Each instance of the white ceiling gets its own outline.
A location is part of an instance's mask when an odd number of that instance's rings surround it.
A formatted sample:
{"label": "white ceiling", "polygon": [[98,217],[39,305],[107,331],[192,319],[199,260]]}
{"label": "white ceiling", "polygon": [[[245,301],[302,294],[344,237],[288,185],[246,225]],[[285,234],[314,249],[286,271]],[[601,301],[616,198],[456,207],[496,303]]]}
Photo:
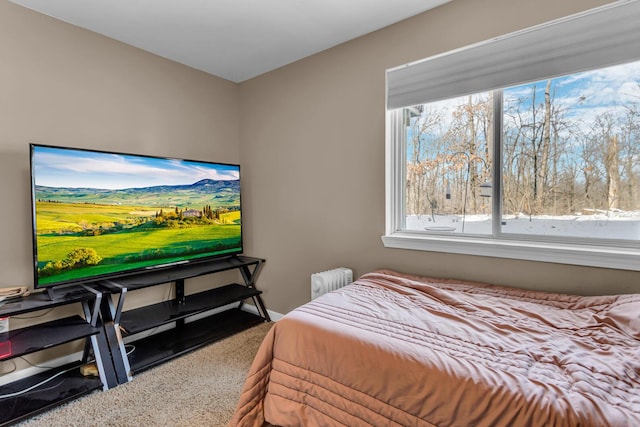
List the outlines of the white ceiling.
{"label": "white ceiling", "polygon": [[217,76],[236,82],[243,81],[428,10],[452,0],[90,0],[10,0],[15,3],[83,28],[87,29]]}

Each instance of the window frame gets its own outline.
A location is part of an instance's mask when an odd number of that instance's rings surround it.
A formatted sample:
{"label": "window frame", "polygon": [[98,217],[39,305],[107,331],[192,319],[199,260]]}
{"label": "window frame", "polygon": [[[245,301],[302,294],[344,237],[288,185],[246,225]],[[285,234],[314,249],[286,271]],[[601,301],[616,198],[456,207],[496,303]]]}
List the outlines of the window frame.
{"label": "window frame", "polygon": [[640,271],[640,243],[609,239],[558,237],[535,235],[519,235],[502,233],[499,220],[494,219],[502,217],[502,96],[503,88],[493,89],[494,109],[494,118],[492,212],[492,235],[458,234],[405,230],[405,201],[406,135],[403,124],[402,108],[387,108],[385,117],[386,141],[386,231],[382,239],[384,247],[406,249],[535,261]]}

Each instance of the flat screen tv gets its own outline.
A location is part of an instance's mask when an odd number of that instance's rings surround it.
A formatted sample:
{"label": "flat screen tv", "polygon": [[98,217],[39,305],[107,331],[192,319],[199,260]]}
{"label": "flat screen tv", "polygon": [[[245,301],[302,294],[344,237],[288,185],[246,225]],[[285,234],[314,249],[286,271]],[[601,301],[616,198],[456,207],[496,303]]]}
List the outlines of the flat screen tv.
{"label": "flat screen tv", "polygon": [[139,273],[148,269],[163,268],[243,253],[239,165],[62,147],[30,144],[33,219],[34,287],[38,288],[77,283],[85,283]]}

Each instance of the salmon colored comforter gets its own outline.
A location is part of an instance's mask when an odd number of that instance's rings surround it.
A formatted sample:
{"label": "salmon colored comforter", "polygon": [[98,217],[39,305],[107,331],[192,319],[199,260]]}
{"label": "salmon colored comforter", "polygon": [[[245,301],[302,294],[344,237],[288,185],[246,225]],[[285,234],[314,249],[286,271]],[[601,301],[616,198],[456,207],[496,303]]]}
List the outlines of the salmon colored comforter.
{"label": "salmon colored comforter", "polygon": [[264,340],[254,361],[230,426],[261,426],[271,424],[279,426],[553,426],[640,426],[640,294],[586,297],[537,292],[466,282],[425,278],[381,270],[363,276],[352,284],[321,297],[291,312],[275,324]]}

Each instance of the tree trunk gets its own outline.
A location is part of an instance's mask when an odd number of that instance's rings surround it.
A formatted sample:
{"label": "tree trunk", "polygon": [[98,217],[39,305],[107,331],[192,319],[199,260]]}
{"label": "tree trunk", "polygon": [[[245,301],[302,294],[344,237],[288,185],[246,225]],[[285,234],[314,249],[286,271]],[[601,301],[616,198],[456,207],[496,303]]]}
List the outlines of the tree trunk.
{"label": "tree trunk", "polygon": [[608,193],[607,204],[608,209],[615,209],[619,208],[619,199],[620,177],[619,171],[618,146],[618,138],[614,134],[614,136],[607,138],[606,145],[607,143],[606,152],[606,169]]}
{"label": "tree trunk", "polygon": [[550,96],[551,80],[547,80],[545,91],[545,98],[544,102],[545,108],[544,112],[542,137],[540,151],[540,163],[537,172],[538,175],[537,180],[539,188],[536,194],[536,201],[535,199],[537,213],[544,213],[544,192],[548,186],[547,185],[547,179],[550,147],[551,143],[551,98]]}
{"label": "tree trunk", "polygon": [[474,106],[472,100],[472,96],[469,96],[467,109],[468,117],[468,131],[469,139],[467,152],[469,156],[467,170],[469,174],[468,178],[468,190],[471,194],[472,202],[472,210],[473,214],[477,213],[478,208],[476,199],[477,171],[475,166],[474,159],[477,154],[477,139]]}

